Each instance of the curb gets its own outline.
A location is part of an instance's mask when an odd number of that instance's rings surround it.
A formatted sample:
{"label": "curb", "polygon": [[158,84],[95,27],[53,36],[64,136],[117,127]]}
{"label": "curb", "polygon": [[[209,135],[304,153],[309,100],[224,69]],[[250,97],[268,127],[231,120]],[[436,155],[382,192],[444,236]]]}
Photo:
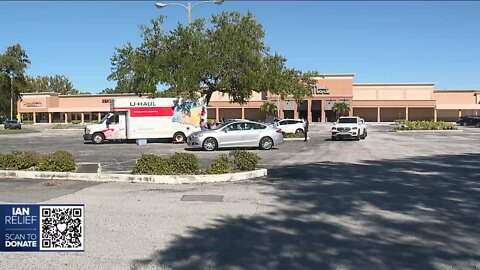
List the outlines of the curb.
{"label": "curb", "polygon": [[253,171],[241,172],[227,174],[211,175],[144,175],[122,174],[81,173],[63,172],[24,171],[6,170],[0,170],[0,179],[24,178],[35,179],[66,180],[104,182],[121,182],[144,183],[171,184],[183,184],[204,183],[227,182],[239,181],[266,176],[267,174],[267,169],[258,169]]}
{"label": "curb", "polygon": [[431,132],[437,133],[447,132],[445,133],[452,132],[461,132],[464,130],[460,130],[458,129],[456,130],[390,130],[390,132],[408,133],[426,133]]}
{"label": "curb", "polygon": [[[287,141],[304,141],[304,138],[285,138],[282,140]],[[307,140],[310,140],[310,137],[307,137]]]}

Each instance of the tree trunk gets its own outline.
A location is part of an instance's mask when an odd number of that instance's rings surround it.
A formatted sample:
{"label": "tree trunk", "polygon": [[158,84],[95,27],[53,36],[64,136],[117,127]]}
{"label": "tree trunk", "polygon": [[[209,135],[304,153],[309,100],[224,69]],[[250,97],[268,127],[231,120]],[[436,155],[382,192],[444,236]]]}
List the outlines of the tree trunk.
{"label": "tree trunk", "polygon": [[208,105],[210,101],[212,95],[215,90],[214,90],[209,89],[204,92],[204,93],[206,101],[207,106]]}

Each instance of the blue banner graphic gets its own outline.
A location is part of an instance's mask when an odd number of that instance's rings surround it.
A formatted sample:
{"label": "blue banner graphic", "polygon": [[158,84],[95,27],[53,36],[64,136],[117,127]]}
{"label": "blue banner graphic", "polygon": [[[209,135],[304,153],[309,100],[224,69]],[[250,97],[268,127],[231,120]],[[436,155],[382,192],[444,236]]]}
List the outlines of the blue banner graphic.
{"label": "blue banner graphic", "polygon": [[4,204],[0,206],[0,251],[5,252],[51,251],[84,251],[84,205],[76,204],[58,205],[18,204]]}

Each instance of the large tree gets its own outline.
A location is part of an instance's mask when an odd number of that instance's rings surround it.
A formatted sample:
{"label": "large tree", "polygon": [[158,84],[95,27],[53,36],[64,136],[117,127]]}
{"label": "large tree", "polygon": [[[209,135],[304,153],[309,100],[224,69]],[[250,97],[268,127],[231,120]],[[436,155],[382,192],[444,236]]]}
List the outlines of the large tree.
{"label": "large tree", "polygon": [[0,119],[5,119],[10,113],[10,101],[12,97],[14,102],[13,107],[13,114],[16,114],[16,101],[20,96],[21,89],[24,89],[26,85],[25,76],[25,72],[30,62],[26,53],[19,44],[15,44],[15,45],[8,47],[3,54],[0,54]]}
{"label": "large tree", "polygon": [[264,30],[251,13],[243,15],[238,12],[225,12],[219,15],[213,16],[208,27],[203,19],[197,20],[188,26],[180,24],[173,30],[166,32],[162,30],[163,16],[153,20],[151,26],[141,26],[143,41],[137,48],[129,43],[124,47],[117,49],[111,60],[112,64],[112,72],[108,79],[117,81],[117,88],[122,89],[128,88],[137,93],[157,93],[157,85],[163,84],[169,87],[171,92],[179,96],[194,96],[199,92],[207,97],[207,103],[215,91],[229,95],[232,102],[246,103],[254,92],[269,91],[282,97],[293,95],[295,99],[302,100],[305,96],[310,95],[310,90],[314,82],[311,78],[316,73],[306,73],[285,67],[286,59],[278,54],[271,54],[269,49],[264,43]]}
{"label": "large tree", "polygon": [[26,80],[27,82],[27,86],[25,92],[54,92],[59,94],[66,95],[79,94],[80,92],[76,89],[74,87],[72,83],[66,76],[60,75],[56,75],[52,76],[41,76],[33,77],[27,76]]}

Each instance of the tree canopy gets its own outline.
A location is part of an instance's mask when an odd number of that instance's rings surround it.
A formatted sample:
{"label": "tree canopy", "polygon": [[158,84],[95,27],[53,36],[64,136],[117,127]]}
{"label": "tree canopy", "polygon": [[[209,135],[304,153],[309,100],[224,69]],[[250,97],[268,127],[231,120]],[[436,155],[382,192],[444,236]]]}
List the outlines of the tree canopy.
{"label": "tree canopy", "polygon": [[41,76],[33,77],[27,76],[26,78],[27,86],[24,92],[54,92],[59,94],[66,95],[80,94],[81,92],[74,88],[72,83],[66,76],[60,75],[56,75],[52,76]]}
{"label": "tree canopy", "polygon": [[16,101],[19,97],[19,92],[26,87],[25,73],[27,68],[30,63],[29,57],[19,44],[15,44],[15,45],[8,47],[3,54],[0,54],[0,119],[6,119],[10,112],[10,101],[13,93],[14,107],[14,112],[15,114]]}
{"label": "tree canopy", "polygon": [[314,81],[310,78],[318,74],[311,72],[304,73],[286,66],[286,59],[278,54],[272,54],[264,42],[265,31],[250,12],[244,15],[238,12],[224,12],[212,17],[208,27],[204,19],[195,20],[189,27],[178,23],[176,28],[167,32],[161,28],[165,17],[161,16],[151,21],[151,25],[140,27],[143,40],[139,47],[134,47],[131,43],[127,43],[123,48],[118,48],[111,59],[112,71],[108,79],[117,81],[117,89],[129,89],[133,92],[140,93],[157,93],[157,85],[162,84],[167,86],[171,92],[178,96],[193,96],[199,93],[206,96],[208,102],[215,91],[228,95],[232,102],[245,103],[252,96],[252,92],[269,91],[284,98],[291,94],[295,99],[300,100],[309,95]]}

